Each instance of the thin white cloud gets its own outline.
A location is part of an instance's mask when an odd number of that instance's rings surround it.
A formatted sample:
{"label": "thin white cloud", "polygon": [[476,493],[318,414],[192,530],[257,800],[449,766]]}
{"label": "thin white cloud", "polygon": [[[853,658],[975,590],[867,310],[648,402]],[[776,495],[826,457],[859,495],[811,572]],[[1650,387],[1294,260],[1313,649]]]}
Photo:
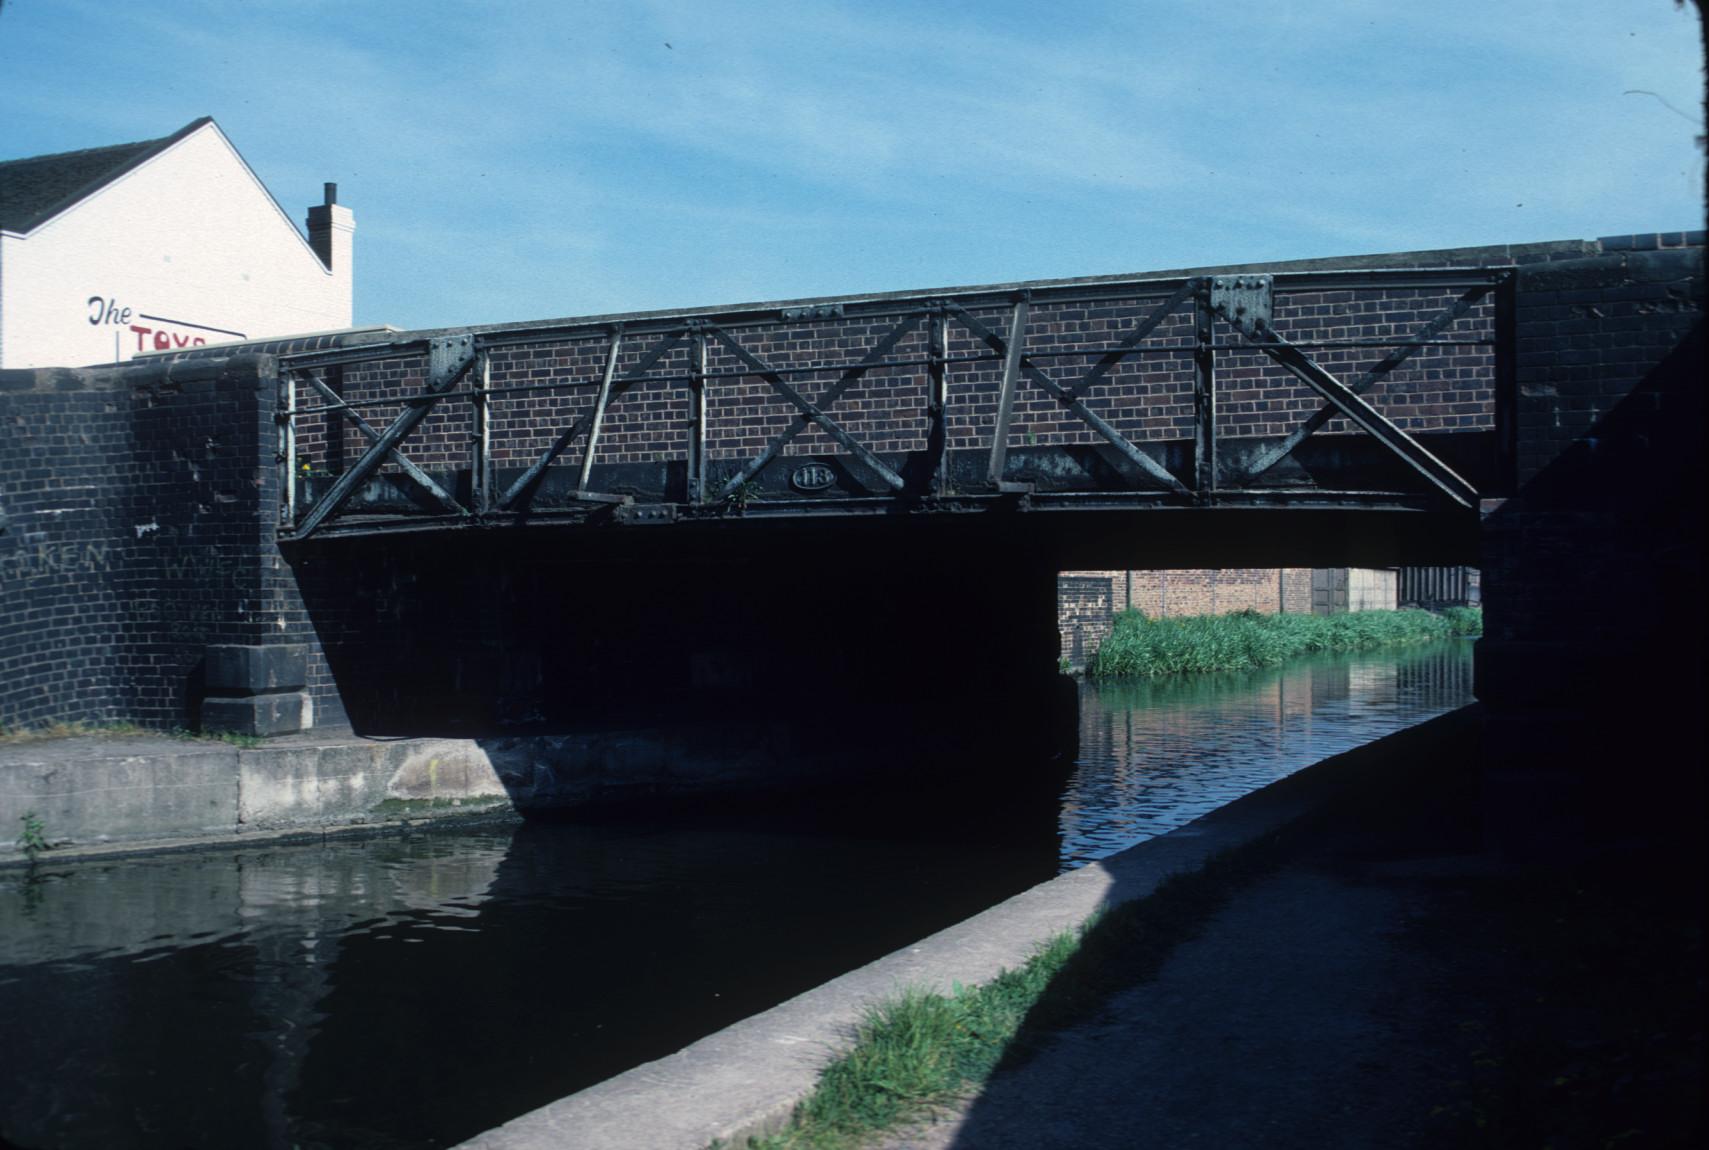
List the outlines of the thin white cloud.
{"label": "thin white cloud", "polygon": [[0,113],[41,151],[149,136],[211,111],[292,213],[334,178],[357,213],[362,317],[421,324],[854,290],[1116,271],[1184,264],[1683,226],[1700,219],[1701,155],[1689,142],[1694,129],[1654,101],[1620,94],[1641,87],[1695,110],[1699,80],[1695,16],[1657,0],[1401,5],[1373,0],[1324,0],[1239,14],[1211,6],[1088,2],[1049,10],[1022,1],[518,4],[253,2],[237,8],[204,0],[144,9],[69,1],[8,12],[0,32]]}

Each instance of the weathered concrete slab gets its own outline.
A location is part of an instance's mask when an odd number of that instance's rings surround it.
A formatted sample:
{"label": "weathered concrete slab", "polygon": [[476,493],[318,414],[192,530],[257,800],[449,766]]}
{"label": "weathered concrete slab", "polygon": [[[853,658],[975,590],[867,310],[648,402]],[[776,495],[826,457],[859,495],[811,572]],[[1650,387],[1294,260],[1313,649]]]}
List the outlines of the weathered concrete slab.
{"label": "weathered concrete slab", "polygon": [[490,760],[477,743],[466,740],[425,739],[376,742],[345,733],[341,736],[297,736],[253,748],[151,735],[87,736],[0,745],[0,863],[21,859],[16,842],[24,814],[34,814],[58,858],[125,848],[175,847],[256,835],[311,831],[509,811],[510,799]]}
{"label": "weathered concrete slab", "polygon": [[[81,851],[190,845],[263,833],[278,834],[617,801],[639,794],[676,796],[801,783],[829,760],[796,754],[790,732],[780,724],[736,721],[724,724],[624,729],[555,736],[510,736],[485,740],[431,738],[384,740],[320,731],[277,738],[252,748],[161,735],[87,736],[0,745],[0,863],[19,858],[15,842],[23,814],[34,813],[63,858]],[[261,694],[231,701],[243,704],[278,697]],[[861,762],[851,751],[850,771]]]}
{"label": "weathered concrete slab", "polygon": [[15,852],[14,840],[26,812],[35,814],[50,841],[72,840],[90,844],[203,836],[228,830],[237,824],[239,804],[238,750],[230,746],[177,744],[170,740],[91,740],[70,758],[58,741],[0,748],[0,859]]}

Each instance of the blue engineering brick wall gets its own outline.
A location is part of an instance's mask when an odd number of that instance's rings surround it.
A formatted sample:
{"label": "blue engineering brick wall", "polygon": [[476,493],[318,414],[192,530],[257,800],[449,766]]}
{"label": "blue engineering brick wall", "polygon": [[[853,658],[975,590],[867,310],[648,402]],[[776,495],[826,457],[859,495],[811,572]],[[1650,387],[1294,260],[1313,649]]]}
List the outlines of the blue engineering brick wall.
{"label": "blue engineering brick wall", "polygon": [[0,722],[13,729],[59,722],[130,722],[157,728],[195,727],[200,699],[199,670],[206,645],[312,641],[312,634],[272,538],[277,495],[273,360],[253,355],[217,360],[111,368],[0,371],[0,647]]}
{"label": "blue engineering brick wall", "polygon": [[[198,667],[208,643],[308,643],[318,722],[339,719],[338,694],[290,569],[273,541],[278,502],[273,359],[253,348],[242,353],[108,369],[0,371],[0,723],[15,727],[62,721],[130,721],[158,727],[193,726],[200,697]],[[1568,508],[1523,497],[1526,484],[1599,451],[1599,431],[1616,411],[1665,404],[1643,385],[1701,321],[1701,233],[1673,233],[1478,254],[1442,253],[1382,260],[1444,265],[1518,264],[1519,498],[1486,519],[1491,650],[1553,634],[1620,577],[1642,584],[1656,568],[1698,571],[1670,545],[1634,550],[1629,507]],[[1377,405],[1410,430],[1489,426],[1487,350],[1432,353],[1372,393]],[[1137,360],[1112,377],[1100,400],[1107,417],[1135,439],[1180,437],[1189,419],[1186,362],[1165,356]],[[1229,355],[1218,362],[1225,435],[1279,433],[1318,404],[1316,398]],[[1416,294],[1352,301],[1297,297],[1282,303],[1292,332],[1365,337],[1404,333],[1444,302]],[[681,388],[638,386],[614,405],[601,448],[613,461],[650,459],[677,449],[683,414]],[[750,454],[794,417],[761,382],[721,395],[708,454],[728,467]],[[895,416],[900,379],[875,373],[838,405],[847,427],[878,451],[918,448],[920,422]],[[496,464],[519,466],[592,395],[585,391],[521,402],[493,418],[514,422]],[[760,353],[778,363],[842,361],[877,335],[854,321],[788,328]],[[497,383],[595,373],[605,346],[595,341],[516,349],[494,366]],[[425,425],[410,455],[428,468],[455,467],[466,454],[467,408],[446,407]],[[1061,423],[1055,404],[1034,393],[1018,405],[1013,441],[1072,442],[1091,436],[1083,425]],[[973,393],[995,382],[995,367],[960,379],[970,401],[952,406],[951,447],[984,444],[993,413]],[[1040,307],[1034,317],[1036,339],[1087,339],[1109,317]],[[344,388],[415,391],[421,365],[402,361],[366,368]],[[357,454],[365,446],[348,427],[318,441],[312,424],[302,432],[305,452]],[[793,442],[790,452],[819,453],[830,446],[812,430]],[[1609,613],[1593,624],[1614,640],[1632,621]],[[1338,371],[1379,354],[1364,348],[1328,365]],[[951,356],[975,349],[962,332],[951,341]],[[389,417],[383,406],[367,416],[378,425]],[[980,318],[1001,329],[1000,310]],[[578,466],[572,450],[557,465]],[[304,350],[288,341],[268,350]]]}

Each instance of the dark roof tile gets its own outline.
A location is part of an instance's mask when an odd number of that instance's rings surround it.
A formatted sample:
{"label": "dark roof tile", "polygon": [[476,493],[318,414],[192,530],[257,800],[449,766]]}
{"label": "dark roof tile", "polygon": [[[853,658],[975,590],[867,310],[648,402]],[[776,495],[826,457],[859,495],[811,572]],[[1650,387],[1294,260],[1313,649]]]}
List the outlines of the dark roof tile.
{"label": "dark roof tile", "polygon": [[25,234],[209,122],[212,118],[202,117],[165,138],[0,162],[0,229]]}

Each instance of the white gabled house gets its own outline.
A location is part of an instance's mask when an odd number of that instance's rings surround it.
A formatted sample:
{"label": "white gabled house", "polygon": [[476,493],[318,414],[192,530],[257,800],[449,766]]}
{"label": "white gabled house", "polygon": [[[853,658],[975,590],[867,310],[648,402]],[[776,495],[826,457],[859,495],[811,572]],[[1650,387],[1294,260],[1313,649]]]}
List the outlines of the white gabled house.
{"label": "white gabled house", "polygon": [[307,236],[297,228],[211,118],[203,118],[162,139],[0,162],[0,368],[89,365],[124,361],[140,353],[351,327],[354,214],[336,203],[336,185],[326,184],[325,203],[309,208]]}

